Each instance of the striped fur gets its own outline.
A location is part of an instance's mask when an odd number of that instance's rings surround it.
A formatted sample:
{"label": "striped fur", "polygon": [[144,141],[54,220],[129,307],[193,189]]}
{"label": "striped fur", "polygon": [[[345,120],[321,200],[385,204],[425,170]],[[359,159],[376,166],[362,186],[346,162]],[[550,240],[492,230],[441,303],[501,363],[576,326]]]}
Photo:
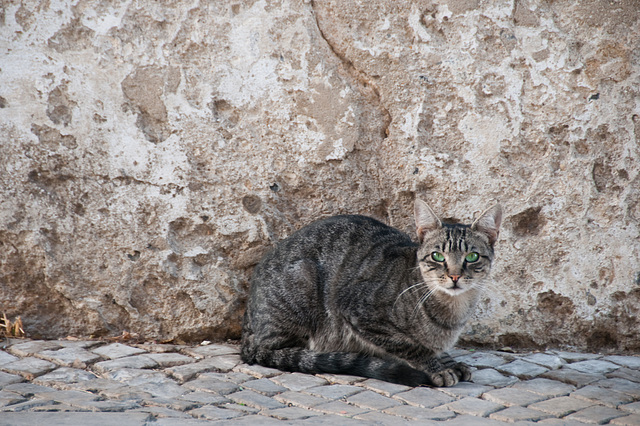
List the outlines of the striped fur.
{"label": "striped fur", "polygon": [[[467,320],[473,312],[489,272],[501,217],[499,206],[490,209],[471,225],[443,224],[425,203],[417,200],[415,213],[419,244],[412,241],[408,235],[368,217],[360,216],[336,216],[313,223],[280,242],[255,268],[243,326],[241,355],[245,362],[290,371],[358,375],[413,386],[422,385],[449,386],[470,378],[469,368],[453,361],[445,351],[453,346]],[[478,261],[470,262],[464,256],[478,252]]]}

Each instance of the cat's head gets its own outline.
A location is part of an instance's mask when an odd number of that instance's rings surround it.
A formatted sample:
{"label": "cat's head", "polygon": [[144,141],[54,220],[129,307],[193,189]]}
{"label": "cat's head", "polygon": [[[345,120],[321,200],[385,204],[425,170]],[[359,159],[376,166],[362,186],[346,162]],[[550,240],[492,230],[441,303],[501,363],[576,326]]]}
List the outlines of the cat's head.
{"label": "cat's head", "polygon": [[482,283],[488,276],[494,255],[493,247],[498,237],[502,216],[501,206],[497,204],[482,213],[471,225],[443,223],[425,202],[416,199],[415,208],[415,216],[417,231],[420,242],[420,247],[418,251],[418,262],[423,278],[432,291],[441,291],[452,296],[458,295]]}

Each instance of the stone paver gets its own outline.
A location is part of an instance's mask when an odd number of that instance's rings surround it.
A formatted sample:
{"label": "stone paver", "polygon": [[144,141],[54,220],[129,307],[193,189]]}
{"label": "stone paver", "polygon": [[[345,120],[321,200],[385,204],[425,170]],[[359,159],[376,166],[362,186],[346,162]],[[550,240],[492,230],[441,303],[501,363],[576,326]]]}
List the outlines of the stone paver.
{"label": "stone paver", "polygon": [[198,376],[198,378],[184,384],[183,387],[196,391],[203,391],[215,393],[221,395],[226,395],[240,390],[240,385],[236,383],[228,381],[225,381],[215,377],[211,377],[207,372]]}
{"label": "stone paver", "polygon": [[280,375],[273,378],[274,382],[292,391],[300,391],[306,389],[328,384],[326,380],[322,378],[310,375],[306,375],[301,373],[285,373],[287,374]]}
{"label": "stone paver", "polygon": [[574,412],[588,407],[594,405],[592,402],[570,397],[559,397],[533,404],[528,407],[530,408],[545,412],[558,417],[563,417]]}
{"label": "stone paver", "polygon": [[626,413],[620,411],[606,406],[596,405],[598,406],[592,406],[574,413],[566,417],[567,420],[574,420],[586,423],[597,424],[605,424],[616,418],[621,417],[626,415]]}
{"label": "stone paver", "polygon": [[59,426],[85,426],[91,424],[106,426],[143,426],[152,417],[148,414],[144,413],[90,413],[80,412],[72,413],[38,412],[3,413],[0,419],[0,425],[36,425]]}
{"label": "stone paver", "polygon": [[340,401],[332,401],[326,403],[315,406],[313,409],[324,413],[334,414],[351,417],[368,412],[371,410],[359,407]]}
{"label": "stone paver", "polygon": [[191,357],[177,353],[172,353],[150,353],[145,356],[147,356],[157,363],[158,366],[164,368],[172,367],[187,364],[192,362],[194,360]]}
{"label": "stone paver", "polygon": [[[352,418],[365,421],[371,424],[375,424],[389,426],[401,425],[405,425],[409,423],[407,420],[391,415],[375,411],[371,411],[363,414],[358,414]],[[436,422],[419,422],[410,422],[413,423],[423,425],[436,425]]]}
{"label": "stone paver", "polygon": [[398,384],[383,381],[375,379],[368,379],[363,381],[356,384],[357,386],[361,386],[367,389],[381,394],[387,396],[391,396],[398,393],[407,391],[411,389],[410,387]]}
{"label": "stone paver", "polygon": [[481,417],[486,417],[490,414],[505,408],[503,405],[490,401],[471,397],[467,397],[444,405],[440,407],[453,411],[459,414],[466,414]]}
{"label": "stone paver", "polygon": [[506,406],[527,406],[531,404],[545,400],[547,397],[527,390],[512,388],[504,388],[492,390],[483,394],[481,398]]}
{"label": "stone paver", "polygon": [[190,347],[183,349],[182,352],[197,359],[201,359],[213,357],[222,355],[239,354],[239,349],[237,346],[214,344],[209,345]]}
{"label": "stone paver", "polygon": [[199,373],[215,371],[228,371],[240,363],[240,357],[237,355],[231,354],[233,355],[222,355],[203,359],[199,361],[174,367],[168,369],[171,375],[182,382],[190,380]]}
{"label": "stone paver", "polygon": [[38,353],[37,357],[45,360],[50,361],[62,366],[68,367],[77,366],[80,368],[86,367],[86,365],[97,361],[101,359],[100,355],[78,347],[68,347],[55,350],[46,350]]}
{"label": "stone paver", "polygon": [[47,350],[53,350],[60,349],[62,346],[56,342],[50,341],[36,340],[31,341],[27,341],[18,343],[10,346],[8,352],[14,355],[21,357],[27,357],[32,356],[40,352]]}
{"label": "stone paver", "polygon": [[640,414],[640,401],[632,403],[623,405],[618,408],[620,408],[625,411]]}
{"label": "stone paver", "polygon": [[615,355],[609,356],[603,358],[604,361],[608,361],[625,367],[636,369],[640,369],[640,356],[622,356]]}
{"label": "stone paver", "polygon": [[549,369],[533,363],[522,360],[516,360],[512,362],[498,367],[497,368],[498,371],[517,377],[521,379],[531,379],[536,377],[550,370]]}
{"label": "stone paver", "polygon": [[52,370],[57,366],[50,362],[32,357],[27,357],[10,363],[0,366],[1,369],[8,373],[23,376],[26,380],[31,380]]}
{"label": "stone paver", "polygon": [[551,414],[528,408],[519,406],[513,406],[504,410],[494,413],[489,416],[492,419],[500,421],[512,423],[529,421],[532,422],[536,422],[540,420],[550,418]]}
{"label": "stone paver", "polygon": [[326,403],[328,400],[324,398],[307,394],[302,393],[300,392],[288,391],[275,396],[274,395],[274,399],[284,404],[296,406],[304,408],[310,408],[322,404]]}
{"label": "stone paver", "polygon": [[527,353],[473,350],[453,350],[452,357],[473,367],[473,380],[450,388],[411,387],[348,375],[291,373],[241,362],[237,344],[188,345],[115,343],[87,340],[68,340],[52,341],[11,339],[0,350],[0,426],[7,424],[77,425],[82,424],[152,425],[241,424],[362,424],[402,425],[406,424],[464,426],[516,423],[522,425],[569,425],[591,424],[640,425],[640,357],[629,355],[607,355],[554,351]]}
{"label": "stone paver", "polygon": [[633,397],[624,393],[613,390],[591,385],[588,385],[572,393],[570,396],[580,399],[602,404],[616,409],[619,405],[630,403],[634,401]]}
{"label": "stone paver", "polygon": [[605,375],[608,378],[620,378],[635,382],[640,383],[640,369],[636,370],[629,368],[622,367],[612,372]]}
{"label": "stone paver", "polygon": [[615,378],[609,379],[601,380],[595,383],[597,385],[605,388],[610,389],[630,395],[636,399],[640,399],[640,386],[636,383],[625,379]]}
{"label": "stone paver", "polygon": [[8,353],[1,351],[0,352],[0,366],[20,360],[19,359],[19,358]]}
{"label": "stone paver", "polygon": [[490,353],[477,352],[465,355],[455,358],[456,361],[461,362],[467,365],[472,367],[483,368],[495,368],[508,362],[504,358],[494,354]]}
{"label": "stone paver", "polygon": [[524,361],[537,364],[550,369],[554,370],[560,368],[567,363],[566,361],[559,356],[545,353],[536,353],[520,358]]}
{"label": "stone paver", "polygon": [[133,355],[137,355],[146,352],[142,349],[133,347],[119,343],[114,343],[109,345],[100,347],[91,351],[107,359],[115,359],[124,357],[128,357]]}
{"label": "stone paver", "polygon": [[520,380],[516,377],[502,374],[494,369],[488,368],[486,369],[482,369],[474,372],[472,377],[472,381],[477,384],[491,386],[495,386],[499,387],[508,386],[514,384]]}
{"label": "stone paver", "polygon": [[0,387],[11,384],[16,383],[23,382],[21,381],[25,380],[22,376],[14,374],[12,374],[0,371]]}
{"label": "stone paver", "polygon": [[568,362],[575,362],[587,360],[598,359],[602,358],[602,355],[598,354],[582,353],[563,351],[551,351],[563,359]]}
{"label": "stone paver", "polygon": [[283,420],[300,420],[312,417],[321,416],[321,413],[298,407],[286,407],[282,408],[270,410],[266,413],[268,416]]}
{"label": "stone paver", "polygon": [[410,405],[413,405],[425,408],[433,408],[454,401],[455,398],[437,390],[424,387],[418,387],[406,392],[400,393],[393,396],[396,399],[404,402]]}
{"label": "stone paver", "polygon": [[227,395],[227,398],[239,404],[243,404],[252,407],[263,409],[283,408],[285,405],[271,398],[261,394],[248,390],[244,390]]}
{"label": "stone paver", "polygon": [[273,396],[280,393],[287,391],[288,389],[277,384],[266,378],[261,378],[263,379],[259,379],[246,382],[242,385],[243,388],[252,390],[259,393],[269,396]]}
{"label": "stone paver", "polygon": [[61,367],[39,377],[33,380],[33,383],[45,386],[50,386],[63,387],[64,384],[76,383],[96,379],[97,377],[93,372],[75,368]]}
{"label": "stone paver", "polygon": [[372,410],[377,410],[379,411],[396,406],[403,405],[402,403],[389,397],[381,395],[372,391],[367,390],[351,396],[346,399],[347,403],[355,405]]}
{"label": "stone paver", "polygon": [[602,375],[581,372],[577,370],[564,367],[558,370],[552,370],[542,375],[542,377],[560,381],[580,387],[606,378]]}
{"label": "stone paver", "polygon": [[429,420],[448,420],[456,417],[456,415],[453,411],[429,409],[408,405],[401,405],[384,410],[384,412],[405,418],[411,420],[416,420],[420,421]]}
{"label": "stone paver", "polygon": [[621,367],[620,366],[611,362],[603,360],[586,360],[566,365],[568,368],[576,370],[584,373],[591,374],[605,374],[613,371]]}
{"label": "stone paver", "polygon": [[140,369],[156,367],[158,364],[147,355],[133,355],[135,356],[122,357],[106,361],[99,362],[93,365],[93,369],[99,373],[104,373],[109,371],[130,368]]}
{"label": "stone paver", "polygon": [[189,411],[192,416],[199,419],[214,420],[230,419],[235,417],[239,417],[244,415],[240,412],[228,409],[221,408],[213,406],[207,406],[199,408]]}
{"label": "stone paver", "polygon": [[566,396],[576,389],[573,385],[557,381],[544,378],[537,378],[527,381],[519,382],[513,385],[512,388],[525,390],[548,397]]}
{"label": "stone paver", "polygon": [[350,385],[331,385],[319,386],[303,390],[303,392],[316,396],[322,397],[330,400],[334,400],[344,398],[365,391],[362,388]]}
{"label": "stone paver", "polygon": [[632,415],[616,418],[612,420],[611,420],[610,424],[616,425],[619,426],[636,426],[640,425],[640,414],[632,414]]}
{"label": "stone paver", "polygon": [[440,391],[446,394],[457,398],[468,397],[479,397],[485,393],[495,388],[492,387],[469,382],[459,382],[456,386],[450,387],[436,388]]}
{"label": "stone paver", "polygon": [[243,364],[238,367],[238,371],[253,376],[257,378],[268,378],[280,375],[283,373],[279,370],[258,365],[251,365]]}

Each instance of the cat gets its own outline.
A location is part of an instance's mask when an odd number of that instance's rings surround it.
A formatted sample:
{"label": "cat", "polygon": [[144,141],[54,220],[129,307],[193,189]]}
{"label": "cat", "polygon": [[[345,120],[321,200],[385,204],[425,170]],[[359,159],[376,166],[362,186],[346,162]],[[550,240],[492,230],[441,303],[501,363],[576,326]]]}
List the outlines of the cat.
{"label": "cat", "polygon": [[362,376],[410,386],[451,386],[471,378],[470,368],[454,361],[446,352],[454,345],[466,322],[473,313],[488,278],[502,216],[501,206],[496,205],[485,211],[471,225],[443,223],[425,202],[417,199],[415,203],[415,219],[419,243],[414,243],[407,234],[366,216],[354,215],[333,216],[310,224],[280,242],[254,268],[242,331],[241,356],[244,362],[289,371],[313,374],[324,373]]}

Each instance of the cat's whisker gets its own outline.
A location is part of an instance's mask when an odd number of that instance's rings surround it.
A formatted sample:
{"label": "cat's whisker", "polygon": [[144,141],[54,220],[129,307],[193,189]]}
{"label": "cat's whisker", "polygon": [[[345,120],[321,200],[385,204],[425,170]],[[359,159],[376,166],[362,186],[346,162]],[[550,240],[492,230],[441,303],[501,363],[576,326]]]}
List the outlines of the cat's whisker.
{"label": "cat's whisker", "polygon": [[414,309],[411,317],[413,318],[416,314],[421,306],[438,290],[435,289],[431,289],[423,295],[419,300]]}
{"label": "cat's whisker", "polygon": [[417,283],[412,285],[404,290],[397,296],[392,309],[395,309],[395,307],[399,300],[404,294],[408,292],[412,293],[421,289],[425,287],[429,287],[429,284],[423,281],[421,281]]}

